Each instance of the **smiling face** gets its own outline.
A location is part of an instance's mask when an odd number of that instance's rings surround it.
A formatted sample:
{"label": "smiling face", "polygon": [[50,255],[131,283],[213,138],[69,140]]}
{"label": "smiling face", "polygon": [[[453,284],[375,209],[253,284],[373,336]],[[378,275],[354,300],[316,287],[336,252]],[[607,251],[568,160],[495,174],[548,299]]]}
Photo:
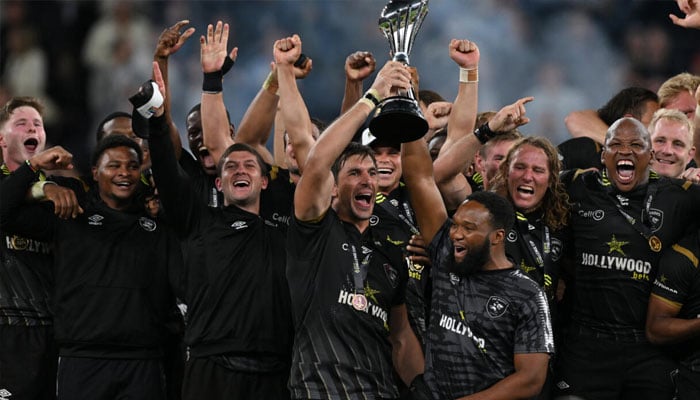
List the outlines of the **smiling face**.
{"label": "smiling face", "polygon": [[361,229],[367,226],[373,211],[377,189],[377,168],[371,157],[360,155],[352,155],[347,158],[338,172],[333,194],[336,199],[334,203],[334,207],[340,218],[342,220],[355,224]]}
{"label": "smiling face", "polygon": [[262,170],[256,155],[248,151],[240,150],[229,152],[221,162],[221,175],[216,180],[217,189],[224,193],[224,205],[235,205],[241,208],[257,213],[261,190],[267,187],[267,177],[262,174]]}
{"label": "smiling face", "polygon": [[125,209],[132,204],[132,200],[140,179],[140,167],[139,158],[137,153],[134,149],[124,146],[120,146],[107,149],[101,154],[96,165],[92,170],[93,178],[97,183],[100,197],[110,208],[121,210]]}
{"label": "smiling face", "polygon": [[399,182],[402,174],[402,167],[400,154],[400,150],[392,146],[383,146],[372,146],[375,153],[375,157],[377,164],[377,178],[378,190],[384,194],[388,194],[399,186]]}
{"label": "smiling face", "polygon": [[527,212],[534,210],[540,206],[549,186],[550,171],[547,156],[543,150],[534,146],[528,145],[524,145],[515,151],[513,158],[508,168],[507,182],[509,195],[516,210]]}
{"label": "smiling face", "polygon": [[651,148],[647,131],[639,121],[632,118],[622,118],[611,125],[606,136],[606,141],[601,155],[601,159],[606,169],[608,177],[618,190],[625,192],[629,191],[642,184],[646,183],[648,179],[649,164],[651,159]]}
{"label": "smiling face", "polygon": [[102,129],[104,133],[103,137],[114,135],[123,135],[135,141],[141,147],[143,154],[143,158],[142,169],[146,170],[151,167],[150,153],[147,141],[137,136],[134,132],[132,126],[132,119],[129,117],[120,116],[106,122],[105,122]]}
{"label": "smiling face", "polygon": [[483,268],[490,259],[490,253],[491,243],[490,236],[493,231],[490,214],[487,208],[478,202],[472,201],[467,201],[459,207],[453,218],[453,223],[450,228],[449,235],[453,245],[454,250],[453,254],[454,260],[454,272],[461,276],[471,273]]}
{"label": "smiling face", "polygon": [[22,106],[14,109],[11,113],[8,120],[0,127],[0,145],[4,162],[7,164],[8,168],[12,171],[21,165],[25,160],[29,159],[44,149],[46,140],[46,135],[44,129],[43,120],[38,110],[30,106]]}
{"label": "smiling face", "polygon": [[652,167],[658,174],[673,178],[679,178],[684,171],[688,163],[693,157],[695,153],[695,149],[692,144],[692,132],[690,132],[687,124],[677,120],[666,118],[660,118],[653,127],[653,133],[651,137],[654,156],[652,163]]}
{"label": "smiling face", "polygon": [[203,132],[202,127],[201,114],[199,110],[195,110],[188,115],[186,121],[186,127],[189,146],[190,150],[202,167],[203,170],[209,175],[216,175],[216,165],[213,158],[209,153],[208,149],[203,145]]}

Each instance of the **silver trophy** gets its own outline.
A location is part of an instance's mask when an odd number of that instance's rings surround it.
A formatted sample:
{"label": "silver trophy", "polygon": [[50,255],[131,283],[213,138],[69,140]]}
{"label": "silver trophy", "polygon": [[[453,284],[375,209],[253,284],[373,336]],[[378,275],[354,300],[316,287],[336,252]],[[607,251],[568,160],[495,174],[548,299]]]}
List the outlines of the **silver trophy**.
{"label": "silver trophy", "polygon": [[[418,104],[413,88],[406,92],[384,99],[379,105],[376,112],[369,125],[370,132],[379,139],[396,142],[408,142],[416,140],[424,136],[428,129],[428,124],[424,117]],[[416,36],[428,11],[428,0],[392,0],[383,8],[379,21],[379,27],[389,42],[393,60],[409,65],[409,54]]]}

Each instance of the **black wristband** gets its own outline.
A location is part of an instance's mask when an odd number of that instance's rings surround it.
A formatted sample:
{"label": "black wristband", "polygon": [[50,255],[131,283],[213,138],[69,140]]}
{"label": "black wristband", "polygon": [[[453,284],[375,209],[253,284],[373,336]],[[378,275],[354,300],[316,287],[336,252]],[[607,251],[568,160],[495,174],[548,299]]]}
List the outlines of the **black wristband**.
{"label": "black wristband", "polygon": [[222,75],[224,75],[234,66],[235,62],[230,56],[227,56],[222,66],[221,73],[222,71]]}
{"label": "black wristband", "polygon": [[486,122],[475,130],[473,132],[475,136],[479,141],[481,144],[485,144],[485,143],[496,135],[489,127],[487,122]]}
{"label": "black wristband", "polygon": [[218,93],[222,92],[223,88],[223,82],[222,84],[223,74],[221,70],[220,70],[214,72],[204,73],[203,83],[202,87],[202,91],[206,93]]}
{"label": "black wristband", "polygon": [[379,99],[371,92],[369,90],[363,97],[369,100],[373,103],[375,107],[379,105],[380,103]]}
{"label": "black wristband", "polygon": [[298,68],[304,68],[308,60],[308,58],[305,54],[301,53],[300,55],[293,65]]}

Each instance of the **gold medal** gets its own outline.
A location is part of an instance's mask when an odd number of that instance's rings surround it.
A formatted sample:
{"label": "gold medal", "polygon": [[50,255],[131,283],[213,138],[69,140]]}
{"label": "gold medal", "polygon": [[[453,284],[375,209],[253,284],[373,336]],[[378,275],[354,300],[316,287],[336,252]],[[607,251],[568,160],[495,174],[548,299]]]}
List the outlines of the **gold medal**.
{"label": "gold medal", "polygon": [[662,248],[662,242],[657,236],[653,235],[649,238],[648,242],[650,247],[652,251],[656,252],[660,252]]}
{"label": "gold medal", "polygon": [[365,311],[367,307],[367,301],[366,297],[362,294],[359,294],[355,293],[352,300],[352,305],[356,310],[361,311]]}

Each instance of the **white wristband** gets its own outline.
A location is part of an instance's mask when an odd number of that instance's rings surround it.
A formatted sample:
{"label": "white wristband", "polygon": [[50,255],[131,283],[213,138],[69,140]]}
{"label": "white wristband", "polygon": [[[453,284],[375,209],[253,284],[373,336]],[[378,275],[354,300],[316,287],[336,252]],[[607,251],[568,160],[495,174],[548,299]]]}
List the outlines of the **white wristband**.
{"label": "white wristband", "polygon": [[460,67],[460,72],[459,79],[460,83],[476,83],[479,81],[478,76],[478,68],[474,68],[468,69]]}

